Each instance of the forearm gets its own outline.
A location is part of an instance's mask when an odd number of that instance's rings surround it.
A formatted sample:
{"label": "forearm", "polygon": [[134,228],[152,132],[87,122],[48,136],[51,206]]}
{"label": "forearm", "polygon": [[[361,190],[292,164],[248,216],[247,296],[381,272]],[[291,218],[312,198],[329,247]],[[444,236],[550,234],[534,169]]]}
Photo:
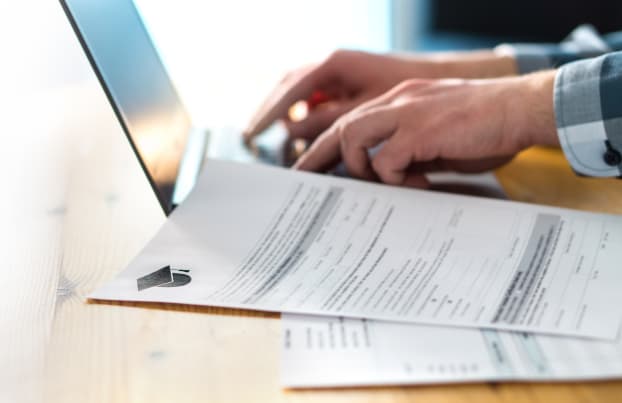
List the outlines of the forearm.
{"label": "forearm", "polygon": [[515,58],[511,55],[498,52],[491,50],[481,50],[477,51],[449,52],[441,52],[415,55],[408,57],[414,62],[412,66],[415,66],[413,78],[421,77],[430,78],[462,78],[469,79],[502,77],[505,76],[513,76],[518,74],[518,70]]}
{"label": "forearm", "polygon": [[424,56],[429,66],[428,76],[432,78],[443,78],[447,77],[464,78],[490,78],[506,76],[511,76],[556,68],[577,60],[592,58],[613,51],[622,50],[622,31],[602,37],[594,28],[588,25],[583,25],[572,31],[566,39],[558,44],[505,44],[498,46],[493,50],[489,50],[465,52],[446,52],[428,55]]}
{"label": "forearm", "polygon": [[622,47],[622,34],[612,34],[604,38],[591,25],[582,25],[573,30],[561,43],[526,43],[502,44],[494,48],[496,52],[514,57],[519,75],[556,68],[575,61],[599,56]]}
{"label": "forearm", "polygon": [[474,79],[479,78],[491,78],[517,75],[518,71],[516,61],[512,55],[504,54],[491,50],[478,50],[480,51],[456,52],[446,52],[440,53],[430,56],[431,62],[436,65],[439,73],[438,78],[448,77]]}

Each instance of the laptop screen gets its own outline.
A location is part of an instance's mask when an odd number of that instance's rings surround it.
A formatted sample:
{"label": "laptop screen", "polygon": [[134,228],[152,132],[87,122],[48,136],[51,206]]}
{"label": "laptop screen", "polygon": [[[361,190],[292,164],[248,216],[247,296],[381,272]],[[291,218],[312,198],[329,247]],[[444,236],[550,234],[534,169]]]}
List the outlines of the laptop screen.
{"label": "laptop screen", "polygon": [[61,0],[64,9],[98,77],[119,120],[153,187],[166,214],[172,210],[172,195],[190,128],[190,119],[163,65],[132,0]]}

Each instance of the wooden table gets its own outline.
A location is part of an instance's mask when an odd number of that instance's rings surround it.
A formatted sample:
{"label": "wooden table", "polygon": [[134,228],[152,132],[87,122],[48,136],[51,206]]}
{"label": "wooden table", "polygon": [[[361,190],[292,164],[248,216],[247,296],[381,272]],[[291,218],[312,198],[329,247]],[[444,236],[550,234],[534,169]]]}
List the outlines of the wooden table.
{"label": "wooden table", "polygon": [[[279,384],[279,315],[224,309],[199,308],[191,306],[87,303],[85,296],[124,267],[165,219],[100,89],[95,82],[86,87],[64,89],[15,101],[9,115],[3,117],[1,173],[5,185],[1,202],[3,273],[0,282],[0,402],[392,402],[600,402],[622,400],[622,381],[554,384],[510,383],[323,390],[283,390]],[[511,199],[610,213],[622,213],[622,182],[576,178],[557,149],[537,149],[526,151],[497,173]]]}

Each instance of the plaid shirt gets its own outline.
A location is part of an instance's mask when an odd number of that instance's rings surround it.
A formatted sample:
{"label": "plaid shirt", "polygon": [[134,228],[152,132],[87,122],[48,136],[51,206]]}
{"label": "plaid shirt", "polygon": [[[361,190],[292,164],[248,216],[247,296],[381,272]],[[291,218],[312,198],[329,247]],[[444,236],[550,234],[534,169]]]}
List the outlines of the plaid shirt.
{"label": "plaid shirt", "polygon": [[527,73],[538,70],[559,67],[555,82],[554,98],[556,119],[559,138],[563,150],[574,171],[581,175],[603,177],[622,176],[622,32],[601,36],[589,25],[577,27],[561,44],[530,45],[526,44],[502,45],[497,49],[511,52],[516,57],[520,73]]}

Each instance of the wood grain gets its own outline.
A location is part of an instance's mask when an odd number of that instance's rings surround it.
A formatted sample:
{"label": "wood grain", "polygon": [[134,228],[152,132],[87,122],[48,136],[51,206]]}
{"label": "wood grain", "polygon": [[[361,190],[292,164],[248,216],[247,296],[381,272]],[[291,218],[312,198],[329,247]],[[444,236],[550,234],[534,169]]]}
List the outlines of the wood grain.
{"label": "wood grain", "polygon": [[[622,400],[622,382],[481,384],[405,387],[310,390],[283,390],[279,384],[279,315],[233,310],[161,304],[113,303],[87,303],[85,296],[124,267],[165,219],[108,105],[95,83],[87,88],[63,89],[36,100],[25,99],[9,123],[3,125],[16,133],[13,151],[3,159],[2,171],[12,195],[10,204],[2,204],[3,220],[9,224],[2,232],[4,262],[9,262],[2,268],[0,316],[0,402],[412,402],[600,402]],[[523,153],[497,174],[510,197],[516,200],[611,213],[622,213],[622,183],[614,180],[579,179],[571,172],[558,149],[534,149]]]}

